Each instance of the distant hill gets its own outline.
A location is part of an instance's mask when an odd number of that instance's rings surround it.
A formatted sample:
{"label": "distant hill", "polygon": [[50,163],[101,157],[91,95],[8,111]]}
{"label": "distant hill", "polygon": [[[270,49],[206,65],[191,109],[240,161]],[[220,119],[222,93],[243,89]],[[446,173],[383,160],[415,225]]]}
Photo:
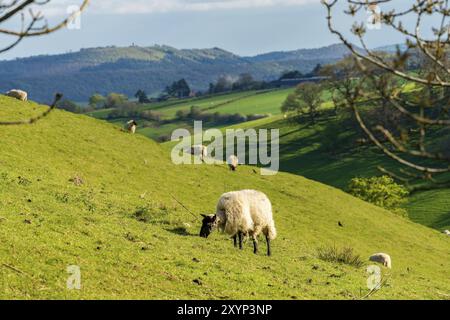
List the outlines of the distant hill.
{"label": "distant hill", "polygon": [[67,98],[78,101],[86,101],[95,91],[100,93],[119,92],[131,96],[139,89],[144,89],[149,94],[160,92],[167,85],[173,81],[185,77],[195,90],[205,90],[210,82],[214,81],[221,75],[236,76],[244,72],[250,73],[256,78],[262,80],[274,80],[285,70],[296,69],[306,73],[312,70],[318,63],[323,64],[335,62],[348,54],[348,50],[341,44],[315,49],[305,49],[287,52],[274,52],[251,57],[242,57],[219,48],[205,49],[187,49],[181,50],[166,46],[140,47],[108,47],[84,49],[78,52],[56,55],[38,56],[7,61],[0,61],[0,92],[15,88],[25,89],[35,101],[47,101],[56,92],[63,92]]}
{"label": "distant hill", "polygon": [[345,45],[341,44],[336,44],[328,46],[319,48],[309,49],[303,49],[292,51],[282,51],[263,54],[256,56],[250,59],[256,62],[261,62],[294,63],[297,61],[315,61],[319,59],[324,60],[334,60],[345,56],[349,54],[349,51]]}
{"label": "distant hill", "polygon": [[383,51],[389,53],[393,53],[397,52],[397,49],[401,49],[399,50],[403,52],[406,51],[408,48],[409,47],[405,44],[392,44],[394,45],[389,45],[378,47],[373,50],[378,51]]}

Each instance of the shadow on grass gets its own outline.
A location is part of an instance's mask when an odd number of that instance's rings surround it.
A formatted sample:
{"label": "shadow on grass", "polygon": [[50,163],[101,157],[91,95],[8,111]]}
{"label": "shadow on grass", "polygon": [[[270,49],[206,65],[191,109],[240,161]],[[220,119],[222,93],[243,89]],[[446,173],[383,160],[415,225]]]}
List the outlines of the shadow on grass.
{"label": "shadow on grass", "polygon": [[430,225],[433,228],[437,229],[441,229],[447,226],[450,226],[450,212],[446,212],[448,213],[442,214]]}
{"label": "shadow on grass", "polygon": [[186,228],[182,227],[175,227],[177,228],[165,229],[165,230],[179,236],[189,236],[193,237],[198,236],[197,234],[193,234],[189,232]]}

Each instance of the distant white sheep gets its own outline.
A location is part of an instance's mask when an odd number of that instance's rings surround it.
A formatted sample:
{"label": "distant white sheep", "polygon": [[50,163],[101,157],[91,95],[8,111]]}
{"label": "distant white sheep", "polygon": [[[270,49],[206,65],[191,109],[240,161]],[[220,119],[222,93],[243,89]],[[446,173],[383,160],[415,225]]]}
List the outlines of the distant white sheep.
{"label": "distant white sheep", "polygon": [[380,263],[384,265],[385,267],[390,268],[392,267],[391,257],[388,254],[384,253],[379,253],[372,255],[369,259],[370,261]]}
{"label": "distant white sheep", "polygon": [[19,100],[23,101],[27,101],[28,99],[28,93],[22,90],[14,89],[7,92],[6,95],[7,96],[18,99]]}
{"label": "distant white sheep", "polygon": [[135,134],[137,127],[137,122],[134,120],[130,120],[129,122],[128,120],[126,127],[127,131],[133,134]]}
{"label": "distant white sheep", "polygon": [[223,194],[219,200],[215,215],[201,215],[204,217],[202,227],[200,232],[200,236],[207,238],[212,231],[216,228],[232,236],[234,240],[235,247],[237,247],[237,236],[239,239],[239,248],[243,249],[243,237],[248,235],[252,238],[254,246],[254,253],[258,253],[258,243],[257,238],[262,232],[265,236],[267,245],[267,256],[271,255],[270,241],[276,238],[277,234],[273,218],[271,202],[266,195],[261,192],[253,190],[243,190]]}
{"label": "distant white sheep", "polygon": [[229,167],[231,171],[236,171],[237,168],[239,164],[239,160],[237,156],[231,154],[227,161]]}
{"label": "distant white sheep", "polygon": [[208,154],[208,150],[207,146],[203,145],[193,145],[190,151],[191,155],[199,155],[201,160],[204,161]]}
{"label": "distant white sheep", "polygon": [[444,230],[443,233],[449,236],[450,236],[450,231],[448,230]]}

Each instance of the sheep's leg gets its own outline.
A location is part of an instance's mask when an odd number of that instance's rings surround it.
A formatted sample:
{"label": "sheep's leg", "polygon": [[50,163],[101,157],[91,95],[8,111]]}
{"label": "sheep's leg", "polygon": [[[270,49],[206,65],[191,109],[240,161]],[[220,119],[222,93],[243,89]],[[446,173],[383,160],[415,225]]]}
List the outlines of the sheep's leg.
{"label": "sheep's leg", "polygon": [[240,232],[238,233],[239,241],[239,249],[242,250],[243,248],[243,236],[242,232]]}
{"label": "sheep's leg", "polygon": [[258,252],[258,242],[256,238],[257,237],[253,237],[254,253],[255,254],[259,253]]}
{"label": "sheep's leg", "polygon": [[237,237],[236,233],[233,237],[234,245],[234,246],[236,249],[238,245],[237,242]]}
{"label": "sheep's leg", "polygon": [[266,237],[267,247],[267,255],[270,256],[271,256],[271,252],[270,239],[267,235]]}

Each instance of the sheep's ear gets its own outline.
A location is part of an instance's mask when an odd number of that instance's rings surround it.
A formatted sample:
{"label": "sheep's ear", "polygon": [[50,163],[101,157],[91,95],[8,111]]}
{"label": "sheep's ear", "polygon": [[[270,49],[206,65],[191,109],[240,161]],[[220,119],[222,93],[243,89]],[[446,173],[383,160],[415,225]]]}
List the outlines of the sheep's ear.
{"label": "sheep's ear", "polygon": [[207,215],[203,214],[200,215],[204,218],[207,218]]}

